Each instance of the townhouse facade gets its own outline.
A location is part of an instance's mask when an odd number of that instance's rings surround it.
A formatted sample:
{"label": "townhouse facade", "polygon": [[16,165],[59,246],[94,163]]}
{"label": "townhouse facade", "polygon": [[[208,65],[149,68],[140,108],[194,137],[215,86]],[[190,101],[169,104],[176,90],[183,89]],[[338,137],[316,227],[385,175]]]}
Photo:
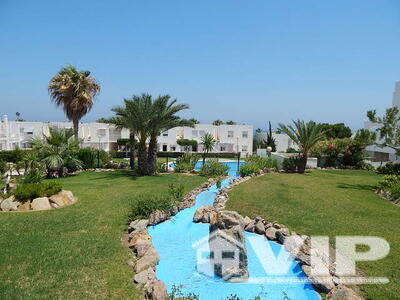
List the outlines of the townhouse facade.
{"label": "townhouse facade", "polygon": [[[197,124],[194,128],[188,127],[177,127],[164,132],[159,136],[158,143],[158,151],[168,151],[175,152],[190,151],[199,152],[203,151],[201,143],[201,138],[207,133],[212,134],[216,142],[213,152],[241,152],[243,156],[251,155],[253,144],[253,126],[249,125],[226,125],[216,126],[208,124]],[[30,141],[35,138],[42,138],[49,133],[49,128],[72,128],[72,122],[41,122],[19,121],[10,121],[6,115],[1,118],[0,129],[0,150],[26,149],[30,149]],[[109,124],[92,122],[94,123],[79,123],[79,137],[81,141],[81,147],[101,149],[108,151],[120,149],[117,143],[118,139],[125,139],[129,138],[129,130],[125,129],[119,129]],[[184,146],[180,146],[177,141],[181,139],[189,139],[198,141],[198,146],[192,149],[188,149]]]}

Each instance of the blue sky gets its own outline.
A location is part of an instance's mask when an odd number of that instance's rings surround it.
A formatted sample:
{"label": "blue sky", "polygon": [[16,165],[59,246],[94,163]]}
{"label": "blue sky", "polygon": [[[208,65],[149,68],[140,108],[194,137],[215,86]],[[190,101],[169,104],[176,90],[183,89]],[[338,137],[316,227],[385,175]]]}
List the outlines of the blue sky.
{"label": "blue sky", "polygon": [[23,118],[30,120],[65,120],[63,112],[51,103],[47,91],[48,80],[65,64],[70,63],[81,69],[89,69],[102,85],[102,91],[96,101],[94,108],[83,120],[90,121],[111,115],[110,108],[121,103],[123,98],[146,91],[154,95],[167,93],[191,106],[191,110],[184,113],[183,117],[194,117],[205,123],[220,119],[252,124],[256,127],[265,127],[269,119],[275,126],[279,122],[285,123],[297,118],[326,122],[344,122],[354,129],[362,127],[367,109],[377,108],[380,112],[390,105],[395,81],[400,80],[400,0],[338,0],[332,1],[310,0],[230,0],[88,1],[22,1],[0,0],[0,114],[8,113],[12,119],[16,111],[21,112]]}

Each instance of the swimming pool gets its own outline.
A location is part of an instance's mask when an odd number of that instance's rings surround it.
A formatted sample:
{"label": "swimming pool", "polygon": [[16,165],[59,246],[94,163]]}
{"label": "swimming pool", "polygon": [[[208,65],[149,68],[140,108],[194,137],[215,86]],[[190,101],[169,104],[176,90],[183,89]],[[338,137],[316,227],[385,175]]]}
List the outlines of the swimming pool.
{"label": "swimming pool", "polygon": [[[152,238],[153,244],[161,257],[156,271],[157,277],[165,283],[170,293],[174,285],[179,286],[184,293],[193,293],[199,296],[201,300],[220,300],[234,294],[244,300],[253,299],[258,296],[262,299],[309,300],[320,299],[320,297],[309,283],[266,283],[262,281],[274,278],[270,276],[262,264],[268,266],[268,255],[261,256],[256,254],[251,244],[258,244],[257,248],[263,247],[271,249],[275,256],[282,250],[282,246],[268,240],[262,236],[246,232],[246,246],[248,253],[249,282],[233,283],[224,281],[217,277],[204,274],[197,269],[197,255],[196,250],[192,245],[208,235],[209,231],[209,224],[192,223],[193,215],[198,207],[205,205],[212,205],[218,191],[215,185],[208,190],[201,193],[197,196],[195,205],[180,212],[170,220],[149,228],[149,233]],[[282,277],[293,278],[306,278],[301,268],[295,261],[291,261],[289,271]],[[229,167],[230,178],[236,176],[237,170],[237,162],[225,162]],[[222,187],[229,186],[229,179],[222,181]],[[196,167],[201,167],[200,162]]]}

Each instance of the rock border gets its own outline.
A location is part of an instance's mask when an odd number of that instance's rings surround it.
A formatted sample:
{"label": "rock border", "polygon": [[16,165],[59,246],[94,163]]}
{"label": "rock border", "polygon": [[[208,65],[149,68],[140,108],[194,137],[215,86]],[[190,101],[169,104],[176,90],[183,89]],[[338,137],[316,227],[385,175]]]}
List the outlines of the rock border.
{"label": "rock border", "polygon": [[195,204],[195,200],[198,194],[207,190],[219,180],[211,178],[199,187],[186,194],[183,200],[177,205],[166,211],[157,210],[151,213],[148,219],[140,219],[130,222],[128,229],[128,236],[127,245],[135,258],[134,262],[129,260],[128,264],[133,268],[135,274],[133,278],[133,282],[137,287],[142,289],[144,293],[144,299],[153,300],[164,300],[168,297],[166,285],[162,281],[157,279],[155,271],[160,258],[152,243],[151,237],[147,231],[147,227],[156,225],[168,220],[182,210],[191,207]]}
{"label": "rock border", "polygon": [[5,199],[0,198],[0,213],[6,213],[13,212],[11,213],[24,212],[32,212],[58,209],[69,206],[76,203],[78,200],[78,198],[74,196],[72,192],[68,190],[62,190],[56,194],[49,197],[41,197],[33,199],[28,201],[22,202],[16,200],[14,195],[11,196]]}
{"label": "rock border", "polygon": [[[247,216],[242,216],[245,222],[245,231],[265,236],[269,240],[277,243],[285,247],[293,259],[297,261],[306,275],[309,278],[317,292],[327,294],[327,300],[362,300],[363,298],[358,292],[342,284],[340,276],[336,272],[335,265],[330,263],[329,258],[323,252],[316,249],[311,249],[310,237],[306,235],[300,235],[295,232],[290,232],[286,226],[275,222],[268,222],[263,218],[258,216],[252,220]],[[199,222],[208,223],[214,213],[225,209],[225,205],[229,198],[228,191],[236,186],[253,178],[263,176],[269,173],[274,173],[274,171],[269,169],[265,169],[249,176],[232,179],[229,186],[219,190],[214,202],[213,207],[205,206],[198,208],[194,216],[194,221]],[[323,268],[329,276],[312,276],[311,271],[311,251],[314,256],[318,258],[318,269]],[[330,245],[330,253],[335,253],[335,249]]]}

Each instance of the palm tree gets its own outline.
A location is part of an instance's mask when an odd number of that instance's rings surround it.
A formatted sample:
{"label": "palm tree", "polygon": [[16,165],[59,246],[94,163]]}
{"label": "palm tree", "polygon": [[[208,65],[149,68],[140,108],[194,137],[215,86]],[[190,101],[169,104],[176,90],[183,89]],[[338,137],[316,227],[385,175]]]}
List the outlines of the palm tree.
{"label": "palm tree", "polygon": [[216,142],[212,134],[208,133],[206,133],[201,139],[201,143],[203,146],[203,166],[205,163],[206,154],[213,150],[214,147]]}
{"label": "palm tree", "polygon": [[200,121],[196,120],[198,119],[192,118],[188,120],[193,123],[195,125],[200,123]]}
{"label": "palm tree", "polygon": [[64,176],[64,169],[66,168],[70,170],[80,169],[82,166],[82,162],[75,157],[79,149],[79,142],[72,138],[74,135],[72,129],[65,129],[49,128],[49,136],[44,135],[44,140],[38,138],[34,139],[30,142],[34,150],[36,150],[41,161],[46,166],[48,178],[56,174],[61,177]]}
{"label": "palm tree", "polygon": [[236,122],[235,122],[231,120],[229,121],[228,121],[224,124],[229,125],[236,125]]}
{"label": "palm tree", "polygon": [[188,104],[176,104],[177,100],[176,99],[172,100],[170,95],[164,95],[158,97],[152,101],[152,107],[150,116],[149,127],[149,141],[147,157],[147,169],[144,175],[152,175],[156,172],[157,141],[158,136],[163,132],[175,127],[182,126],[194,127],[192,121],[180,118],[177,114],[181,111],[189,108]]}
{"label": "palm tree", "polygon": [[91,71],[78,71],[75,67],[68,65],[62,68],[49,82],[48,90],[51,98],[56,104],[58,106],[62,106],[67,118],[73,122],[73,132],[76,140],[78,140],[79,122],[82,117],[92,108],[94,98],[100,91],[100,86],[94,77],[89,77]]}
{"label": "palm tree", "polygon": [[219,120],[214,120],[212,124],[212,125],[217,126],[223,125],[224,124],[223,121]]}
{"label": "palm tree", "polygon": [[311,121],[310,122],[306,122],[302,120],[293,121],[294,126],[290,125],[286,126],[286,125],[280,123],[278,130],[288,135],[299,147],[299,156],[298,173],[304,174],[307,162],[308,153],[313,146],[318,142],[324,139],[324,133],[321,125]]}

